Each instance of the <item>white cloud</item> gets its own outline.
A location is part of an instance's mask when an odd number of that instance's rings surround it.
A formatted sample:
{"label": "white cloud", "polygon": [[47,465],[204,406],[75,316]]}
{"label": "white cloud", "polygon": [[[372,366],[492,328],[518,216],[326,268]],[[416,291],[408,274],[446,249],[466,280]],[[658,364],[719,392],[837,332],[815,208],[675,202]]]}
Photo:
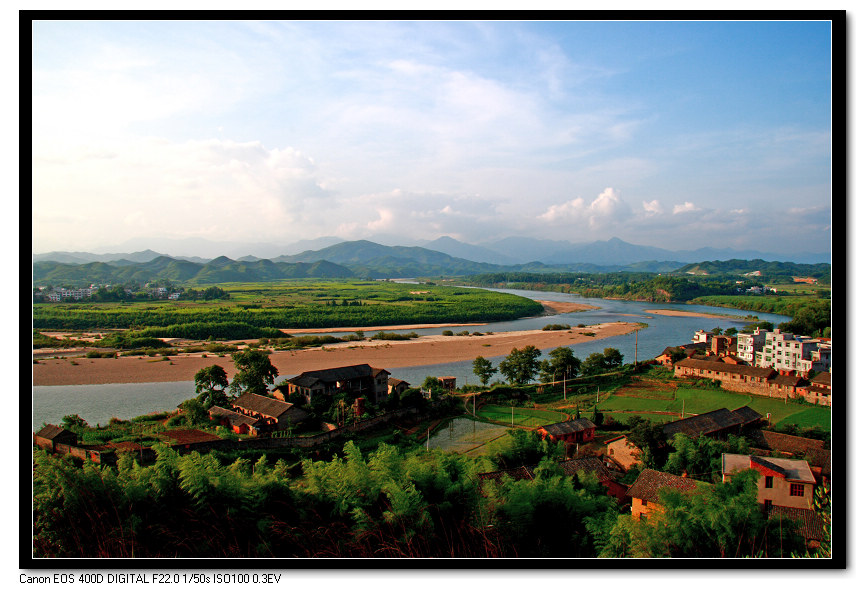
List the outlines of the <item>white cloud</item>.
{"label": "white cloud", "polygon": [[588,206],[582,197],[578,197],[563,204],[550,206],[545,213],[541,214],[538,218],[548,223],[587,221],[592,228],[597,228],[606,224],[613,220],[620,221],[625,219],[631,215],[630,207],[623,201],[614,189],[608,187],[594,199]]}
{"label": "white cloud", "polygon": [[[65,155],[55,150],[51,158],[37,158],[34,162],[34,211],[51,211],[54,216],[75,215],[77,211],[87,210],[84,220],[74,227],[77,235],[99,235],[105,241],[125,239],[137,235],[177,235],[216,238],[229,235],[251,239],[282,236],[295,224],[302,222],[330,194],[321,188],[315,164],[310,158],[292,148],[268,149],[258,142],[194,141],[181,143],[153,140],[141,140],[123,144],[114,143],[94,152],[110,153],[112,157],[94,157],[83,159],[75,152]],[[53,224],[44,225],[36,214],[33,239],[38,243],[77,238],[67,231],[65,236],[57,235]]]}
{"label": "white cloud", "polygon": [[674,215],[691,212],[695,212],[701,210],[691,202],[687,201],[682,204],[675,205],[673,208],[673,213]]}
{"label": "white cloud", "polygon": [[656,199],[649,202],[643,200],[643,208],[647,215],[651,215],[649,216],[660,214],[663,212],[663,208],[658,200]]}

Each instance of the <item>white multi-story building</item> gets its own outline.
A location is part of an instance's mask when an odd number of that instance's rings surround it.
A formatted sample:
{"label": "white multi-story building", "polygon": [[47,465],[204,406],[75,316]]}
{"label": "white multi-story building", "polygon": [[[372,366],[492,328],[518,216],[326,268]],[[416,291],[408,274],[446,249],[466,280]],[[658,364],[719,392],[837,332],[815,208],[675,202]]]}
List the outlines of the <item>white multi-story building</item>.
{"label": "white multi-story building", "polygon": [[754,352],[754,366],[773,368],[780,373],[797,373],[801,375],[807,374],[811,370],[827,372],[831,370],[831,343],[819,339],[800,336],[788,333],[782,333],[779,328],[771,332],[767,332],[762,350]]}
{"label": "white multi-story building", "polygon": [[766,338],[767,330],[758,328],[752,333],[739,333],[737,336],[737,348],[736,353],[738,357],[750,365],[754,365],[755,355],[756,352],[762,351]]}

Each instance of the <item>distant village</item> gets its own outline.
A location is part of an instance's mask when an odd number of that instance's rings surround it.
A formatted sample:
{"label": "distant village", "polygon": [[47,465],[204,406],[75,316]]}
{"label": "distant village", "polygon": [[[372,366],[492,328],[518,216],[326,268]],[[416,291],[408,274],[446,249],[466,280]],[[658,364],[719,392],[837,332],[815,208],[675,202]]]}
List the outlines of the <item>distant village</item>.
{"label": "distant village", "polygon": [[[286,399],[300,394],[308,404],[316,397],[350,391],[359,397],[345,410],[358,417],[365,413],[364,403],[369,399],[377,405],[409,389],[409,383],[391,377],[389,371],[364,364],[304,372],[272,388],[267,396],[245,392],[224,407],[214,406],[207,410],[212,420],[245,437],[231,440],[197,429],[170,429],[158,434],[159,439],[180,453],[218,449],[267,449],[283,447],[312,447],[344,434],[358,432],[418,412],[417,408],[403,408],[346,425],[322,424],[320,434],[295,436],[291,431],[311,415]],[[716,380],[726,390],[831,406],[831,341],[823,338],[810,338],[774,330],[758,329],[732,336],[698,330],[690,342],[666,348],[653,362],[672,368],[676,378]],[[744,436],[750,446],[748,454],[722,454],[723,481],[742,469],[753,469],[759,473],[757,500],[769,516],[781,514],[796,522],[797,530],[814,547],[823,539],[822,523],[812,508],[815,488],[829,485],[831,476],[831,452],[821,440],[784,434],[766,429],[768,418],[745,406],[732,410],[724,408],[662,424],[663,437],[670,445],[678,433],[693,439],[703,436],[724,441],[729,435]],[[544,439],[565,444],[571,458],[558,463],[569,477],[581,471],[594,473],[610,495],[629,507],[632,518],[646,521],[663,508],[658,497],[664,488],[689,493],[710,483],[690,478],[688,473],[673,474],[646,467],[643,461],[644,450],[632,442],[627,435],[597,436],[598,425],[583,416],[567,421],[536,427],[535,432]],[[74,432],[55,425],[47,425],[33,435],[35,445],[53,453],[68,454],[85,461],[114,465],[120,452],[131,452],[143,462],[155,460],[153,448],[127,441],[97,445],[80,445]],[[479,480],[532,479],[532,464],[518,468],[478,474]],[[618,482],[634,467],[641,470],[631,485]],[[440,381],[447,392],[456,389],[454,377],[441,377]]]}

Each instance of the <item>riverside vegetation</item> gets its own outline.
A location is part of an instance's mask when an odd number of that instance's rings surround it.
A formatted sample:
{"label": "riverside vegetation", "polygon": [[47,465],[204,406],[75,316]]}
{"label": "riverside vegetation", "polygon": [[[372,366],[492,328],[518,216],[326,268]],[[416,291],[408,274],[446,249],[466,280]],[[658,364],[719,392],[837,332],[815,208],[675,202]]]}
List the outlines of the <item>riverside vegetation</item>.
{"label": "riverside vegetation", "polygon": [[[154,338],[215,339],[245,339],[286,337],[280,328],[320,328],[354,326],[360,327],[425,323],[469,323],[510,320],[543,313],[541,304],[523,297],[477,289],[364,281],[339,281],[327,282],[298,280],[278,283],[244,284],[224,284],[219,287],[231,296],[226,300],[156,301],[125,303],[34,303],[33,328],[40,331],[128,330],[123,334],[103,338],[94,345],[105,347],[151,347]],[[33,343],[49,343],[41,337]],[[150,339],[143,343],[135,339]]]}

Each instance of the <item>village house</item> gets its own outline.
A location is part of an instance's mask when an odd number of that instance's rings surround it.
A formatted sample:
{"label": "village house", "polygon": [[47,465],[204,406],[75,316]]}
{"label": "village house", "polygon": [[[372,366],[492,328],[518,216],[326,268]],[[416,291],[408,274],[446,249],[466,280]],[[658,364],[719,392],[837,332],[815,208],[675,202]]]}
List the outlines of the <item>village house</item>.
{"label": "village house", "polygon": [[212,419],[219,421],[221,425],[228,427],[236,434],[242,434],[255,435],[259,434],[258,427],[260,419],[239,413],[218,406],[214,406],[207,410]]}
{"label": "village house", "polygon": [[752,454],[761,456],[780,455],[780,457],[799,458],[807,460],[816,479],[825,484],[829,484],[831,477],[831,451],[825,447],[825,441],[780,433],[767,430],[754,430],[748,433],[748,438],[754,445],[749,449]]}
{"label": "village house", "polygon": [[256,420],[256,428],[261,431],[274,430],[283,430],[306,419],[310,414],[290,403],[252,393],[246,393],[231,402],[231,407],[240,413]]}
{"label": "village house", "polygon": [[641,464],[643,451],[629,440],[625,435],[620,435],[610,440],[606,443],[604,456],[605,460],[611,463],[625,472],[633,466]]}
{"label": "village house", "polygon": [[185,453],[194,451],[203,452],[226,446],[231,443],[229,440],[224,440],[218,436],[210,433],[195,429],[177,429],[173,430],[166,430],[155,435],[164,440],[171,448],[181,453]]}
{"label": "village house", "polygon": [[366,364],[305,372],[288,380],[287,385],[287,394],[299,393],[305,397],[307,403],[311,402],[313,397],[324,394],[331,396],[340,393],[345,393],[350,397],[368,396],[372,401],[377,404],[385,400],[388,394],[388,379],[390,374],[387,370],[371,367]]}
{"label": "village house", "polygon": [[403,380],[391,377],[392,378],[388,378],[388,395],[395,394],[400,395],[404,392],[410,388],[410,384]]}
{"label": "village house", "polygon": [[643,470],[628,490],[626,496],[631,498],[631,518],[645,521],[650,519],[653,513],[659,512],[663,514],[663,507],[661,503],[661,491],[667,489],[688,494],[696,491],[699,485],[709,485],[691,479],[647,468]]}
{"label": "village house", "polygon": [[707,348],[706,342],[686,344],[679,346],[668,346],[659,356],[655,357],[655,361],[667,367],[672,367],[674,363],[673,358],[681,354],[678,350],[684,351],[684,358],[701,357],[705,356]]}
{"label": "village house", "polygon": [[760,475],[757,484],[757,502],[767,507],[776,505],[801,509],[811,509],[814,487],[816,480],[809,464],[805,460],[724,453],[722,457],[723,482],[728,482],[735,473],[748,469],[756,470]]}
{"label": "village house", "polygon": [[813,509],[802,509],[776,505],[770,505],[766,512],[767,519],[779,518],[783,518],[792,522],[796,533],[803,538],[808,549],[812,550],[820,546],[824,539],[823,522],[822,518]]}
{"label": "village house", "polygon": [[[789,378],[790,375],[779,375],[773,368],[742,365],[735,365],[703,359],[692,358],[679,361],[673,366],[676,378],[706,378],[720,381],[722,389],[738,392],[784,399],[802,397],[808,402],[823,405],[831,405],[831,389],[813,389],[805,379]],[[825,382],[825,377],[820,377],[821,382]]]}
{"label": "village house", "polygon": [[581,418],[573,420],[542,426],[537,430],[545,440],[549,437],[551,441],[562,441],[568,443],[583,443],[593,440],[594,436],[596,425],[586,418]]}
{"label": "village house", "polygon": [[692,438],[703,436],[717,438],[725,437],[731,434],[741,435],[747,427],[756,425],[761,422],[762,416],[749,407],[744,406],[734,410],[724,408],[674,421],[663,425],[663,433],[668,440],[672,440],[676,433],[680,433]]}
{"label": "village house", "polygon": [[34,443],[39,447],[53,453],[57,451],[57,444],[72,446],[77,445],[77,434],[58,426],[49,424],[46,425],[33,435]]}
{"label": "village house", "polygon": [[818,372],[810,381],[810,386],[805,387],[806,392],[805,394],[806,400],[822,405],[831,405],[831,373],[827,372]]}
{"label": "village house", "polygon": [[575,477],[578,472],[593,473],[597,478],[599,483],[605,487],[609,496],[616,498],[619,503],[623,503],[627,502],[627,486],[616,481],[623,474],[606,466],[601,459],[595,456],[590,457],[578,458],[557,462],[562,468],[566,476]]}

